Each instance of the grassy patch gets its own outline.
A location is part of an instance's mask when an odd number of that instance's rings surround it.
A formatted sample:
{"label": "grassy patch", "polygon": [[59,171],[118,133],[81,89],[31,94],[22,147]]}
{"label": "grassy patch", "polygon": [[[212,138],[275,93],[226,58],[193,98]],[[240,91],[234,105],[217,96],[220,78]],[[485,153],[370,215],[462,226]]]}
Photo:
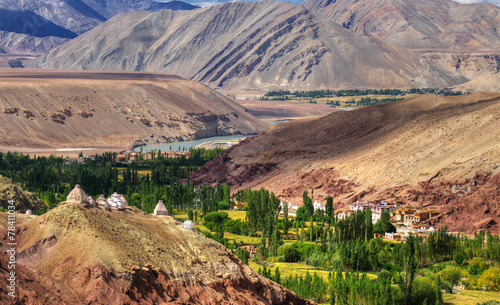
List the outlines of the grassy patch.
{"label": "grassy patch", "polygon": [[447,293],[443,294],[444,304],[458,304],[471,305],[475,305],[479,303],[483,303],[489,301],[496,301],[500,300],[500,292],[484,291],[467,290],[463,290],[458,294],[449,294]]}
{"label": "grassy patch", "polygon": [[[322,276],[326,280],[328,277],[329,271],[318,269],[312,266],[301,263],[289,263],[277,262],[272,264],[273,266],[269,268],[272,270],[272,274],[274,274],[276,267],[279,267],[280,273],[282,278],[290,276],[301,276],[305,277],[306,273],[309,272],[312,276],[316,272],[318,276]],[[249,261],[249,265],[256,273],[258,269],[263,267],[253,261]],[[377,276],[373,274],[367,274],[368,278],[376,280]]]}

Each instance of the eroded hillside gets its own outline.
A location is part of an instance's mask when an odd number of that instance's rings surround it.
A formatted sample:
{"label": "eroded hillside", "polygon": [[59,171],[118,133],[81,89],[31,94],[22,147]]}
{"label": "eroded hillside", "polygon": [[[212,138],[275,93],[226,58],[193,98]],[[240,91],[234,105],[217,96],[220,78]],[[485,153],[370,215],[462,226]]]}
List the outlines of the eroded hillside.
{"label": "eroded hillside", "polygon": [[406,47],[411,49],[433,63],[441,66],[456,75],[461,75],[471,79],[484,75],[488,75],[498,73],[500,64],[500,36],[496,29],[500,26],[500,7],[488,2],[463,4],[450,0],[380,0],[376,1],[368,0],[355,1],[347,0],[330,1],[326,0],[305,0],[302,5],[318,15],[332,20],[346,28],[363,35],[372,35],[389,43]]}
{"label": "eroded hillside", "polygon": [[453,85],[463,81],[460,76],[455,76],[405,48],[385,43],[372,37],[363,37],[338,25],[334,22],[319,18],[300,6],[285,2],[262,1],[249,3],[233,2],[186,12],[161,11],[156,13],[138,12],[116,16],[104,24],[53,50],[47,55],[34,60],[28,65],[39,68],[123,70],[134,71],[153,71],[178,75],[224,89],[243,89],[264,90],[288,88],[303,89],[328,88],[382,88],[427,86],[438,87]]}
{"label": "eroded hillside", "polygon": [[[425,206],[440,210],[442,214],[438,221],[449,225],[450,230],[472,231],[479,228],[487,228],[500,231],[500,180],[498,176],[500,169],[500,94],[478,93],[459,97],[445,97],[425,95],[403,101],[367,107],[345,112],[336,112],[318,119],[300,120],[279,124],[259,136],[249,139],[208,164],[193,176],[193,180],[214,183],[228,182],[238,188],[257,188],[264,187],[273,191],[283,199],[301,204],[301,195],[304,190],[315,189],[315,199],[323,200],[328,194],[334,196],[338,208],[346,208],[346,204],[361,199],[373,200],[380,199],[418,207]],[[461,223],[455,219],[465,219]]]}
{"label": "eroded hillside", "polygon": [[[300,298],[296,294],[257,274],[223,246],[197,232],[184,229],[179,222],[168,216],[152,216],[134,208],[123,211],[108,211],[96,208],[87,209],[77,204],[71,203],[54,209],[33,221],[18,227],[16,233],[18,254],[16,264],[16,300],[28,304],[142,304],[228,304],[313,304]],[[0,259],[0,277],[4,283],[7,277],[6,256],[2,255]],[[6,251],[6,229],[0,232],[0,251]],[[0,290],[1,300],[7,300],[6,290]]]}
{"label": "eroded hillside", "polygon": [[0,140],[0,145],[11,146],[69,146],[98,147],[125,146],[129,144],[160,143],[181,139],[192,139],[218,135],[241,134],[255,134],[266,128],[267,124],[246,113],[245,109],[224,96],[197,82],[170,75],[139,73],[114,73],[82,71],[18,70],[0,70],[0,131],[3,135]]}

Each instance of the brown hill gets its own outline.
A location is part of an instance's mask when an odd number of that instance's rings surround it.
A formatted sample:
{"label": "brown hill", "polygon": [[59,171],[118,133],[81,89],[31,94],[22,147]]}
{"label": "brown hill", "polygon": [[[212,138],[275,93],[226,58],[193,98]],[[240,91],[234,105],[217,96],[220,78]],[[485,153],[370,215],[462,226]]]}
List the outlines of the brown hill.
{"label": "brown hill", "polygon": [[[409,206],[430,207],[440,210],[444,216],[435,220],[433,224],[448,224],[452,230],[469,231],[486,227],[500,232],[500,179],[498,175],[500,167],[500,136],[497,131],[500,126],[500,94],[475,93],[471,95],[452,97],[425,95],[403,101],[367,107],[345,112],[336,112],[318,119],[300,120],[279,124],[267,131],[244,142],[210,163],[193,175],[192,180],[219,183],[225,181],[238,188],[257,188],[264,187],[273,191],[283,199],[301,204],[300,196],[304,190],[314,189],[315,199],[323,200],[328,195],[332,195],[337,203],[337,208],[349,209],[345,204],[361,199],[368,200],[384,199],[390,202],[400,202]],[[489,216],[491,221],[480,222]]]}
{"label": "brown hill", "polygon": [[176,139],[193,139],[217,135],[240,134],[255,134],[269,126],[245,112],[244,108],[200,83],[175,76],[161,74],[109,72],[6,69],[0,71],[0,131],[3,135],[0,140],[0,145],[13,146],[65,146],[92,147],[127,146],[128,143],[134,144],[167,142]]}
{"label": "brown hill", "polygon": [[[12,183],[13,182],[9,179],[0,175],[0,207],[7,209],[9,204],[10,199],[15,201],[16,210],[23,213],[27,210],[35,211],[47,208],[45,204],[33,194],[24,191],[18,186]],[[7,217],[3,218],[0,221],[0,228],[3,228],[3,222],[7,221]]]}
{"label": "brown hill", "polygon": [[453,87],[454,90],[459,91],[483,91],[496,92],[500,92],[500,75],[499,73],[491,75],[484,75],[468,82]]}
{"label": "brown hill", "polygon": [[456,84],[462,80],[431,64],[407,49],[384,43],[374,38],[362,37],[332,22],[316,16],[300,6],[284,2],[263,1],[249,3],[233,2],[186,12],[162,11],[154,13],[140,12],[119,15],[96,28],[56,48],[45,56],[35,59],[29,66],[40,68],[71,69],[94,69],[140,71],[152,71],[175,74],[225,89],[247,89],[266,90],[287,88],[291,89],[403,87],[428,86],[440,87]]}
{"label": "brown hill", "polygon": [[349,0],[306,0],[301,4],[316,14],[334,21],[348,29],[361,34],[372,35],[387,42],[409,48],[416,51],[430,61],[440,65],[456,75],[462,75],[472,79],[484,73],[489,74],[499,72],[500,54],[500,36],[497,30],[500,26],[500,7],[487,2],[471,4],[462,4],[449,0],[380,0],[376,1],[368,0],[353,1]]}
{"label": "brown hill", "polygon": [[[154,217],[134,208],[124,211],[108,211],[96,208],[86,209],[76,204],[68,204],[54,209],[33,221],[18,227],[16,233],[17,250],[16,271],[16,301],[20,304],[305,304],[314,304],[299,298],[296,294],[257,274],[223,246],[199,233],[182,228],[180,223],[167,216]],[[6,254],[0,257],[0,278],[6,284],[7,274]],[[6,229],[0,232],[0,251],[6,252]],[[0,289],[0,303],[9,304],[5,289]]]}

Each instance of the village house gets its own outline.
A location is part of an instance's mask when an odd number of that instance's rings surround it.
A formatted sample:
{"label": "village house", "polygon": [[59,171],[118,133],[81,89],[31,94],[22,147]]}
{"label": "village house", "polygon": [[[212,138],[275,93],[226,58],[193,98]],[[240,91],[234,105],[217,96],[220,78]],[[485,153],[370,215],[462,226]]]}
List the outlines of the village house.
{"label": "village house", "polygon": [[406,241],[408,236],[406,235],[401,234],[397,233],[386,233],[384,237],[384,239],[399,241]]}
{"label": "village house", "polygon": [[314,210],[315,211],[319,210],[323,210],[324,211],[326,209],[324,205],[319,201],[316,200],[313,204]]}
{"label": "village house", "polygon": [[360,210],[362,211],[370,209],[372,213],[372,223],[374,223],[378,222],[381,218],[382,213],[384,210],[391,211],[395,210],[397,206],[393,205],[389,205],[383,201],[380,204],[364,202],[365,203],[360,203],[358,200],[357,202],[351,205],[350,206],[350,210],[354,212],[354,211],[358,211]]}

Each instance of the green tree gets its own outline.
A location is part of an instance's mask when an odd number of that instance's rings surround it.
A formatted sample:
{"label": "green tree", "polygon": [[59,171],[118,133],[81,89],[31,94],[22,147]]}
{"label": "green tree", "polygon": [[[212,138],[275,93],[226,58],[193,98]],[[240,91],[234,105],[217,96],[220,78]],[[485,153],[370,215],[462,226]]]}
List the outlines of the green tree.
{"label": "green tree", "polygon": [[286,235],[288,234],[289,223],[288,218],[288,204],[287,202],[283,202],[283,234]]}
{"label": "green tree", "polygon": [[459,282],[462,276],[462,273],[460,269],[455,268],[447,267],[439,273],[439,275],[446,285],[445,286],[449,292],[450,293],[452,293],[453,289],[454,286],[458,285]]}
{"label": "green tree", "polygon": [[417,266],[417,263],[415,257],[415,238],[411,233],[403,247],[403,273],[404,271],[403,277],[398,284],[403,294],[403,305],[411,305],[411,300],[412,286]]}
{"label": "green tree", "polygon": [[308,195],[307,191],[304,191],[303,196],[303,206],[305,207],[307,214],[306,220],[307,219],[309,219],[314,213],[314,208],[312,200]]}
{"label": "green tree", "polygon": [[334,215],[335,213],[333,207],[333,198],[330,196],[327,197],[327,198],[325,207],[327,220],[328,224],[333,225],[334,223]]}
{"label": "green tree", "polygon": [[437,286],[435,282],[431,279],[427,277],[418,277],[414,279],[411,296],[411,303],[416,305],[417,304],[435,304],[436,302]]}

